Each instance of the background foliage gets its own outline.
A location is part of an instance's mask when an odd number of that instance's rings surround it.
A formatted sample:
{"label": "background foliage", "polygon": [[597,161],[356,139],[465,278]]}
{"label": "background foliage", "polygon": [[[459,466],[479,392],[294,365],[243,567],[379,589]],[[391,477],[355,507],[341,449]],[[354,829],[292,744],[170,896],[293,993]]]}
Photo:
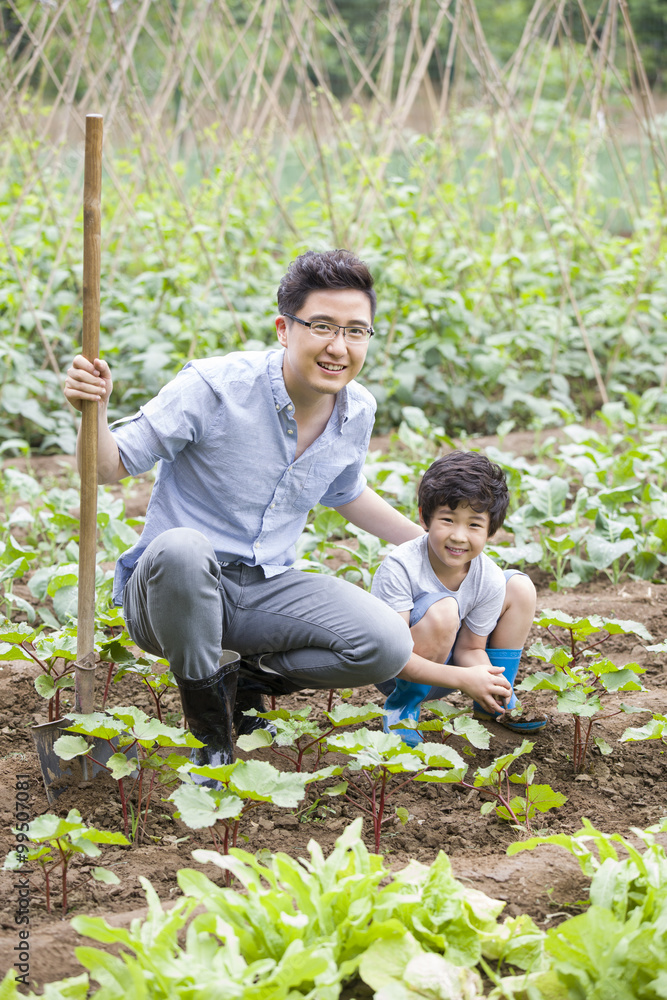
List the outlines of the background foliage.
{"label": "background foliage", "polygon": [[11,0],[1,6],[0,122],[3,134],[0,181],[0,398],[2,447],[73,448],[75,425],[58,389],[81,335],[82,156],[85,113],[101,112],[105,120],[105,168],[103,186],[102,349],[114,372],[116,416],[131,412],[192,357],[272,345],[276,286],[289,260],[307,247],[349,246],[368,260],[377,278],[380,307],[364,379],[378,399],[378,429],[398,425],[404,405],[416,405],[451,434],[493,432],[508,425],[537,426],[584,418],[628,391],[657,390],[656,417],[665,411],[665,125],[649,86],[660,81],[658,53],[666,16],[656,3],[464,0],[394,0],[376,6],[371,20],[358,4],[315,0],[127,5],[75,0]]}

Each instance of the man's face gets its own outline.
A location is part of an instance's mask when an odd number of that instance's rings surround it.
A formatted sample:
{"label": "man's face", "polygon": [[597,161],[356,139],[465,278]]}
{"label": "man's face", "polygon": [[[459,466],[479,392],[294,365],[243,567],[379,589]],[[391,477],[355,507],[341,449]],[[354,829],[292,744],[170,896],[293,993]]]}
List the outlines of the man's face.
{"label": "man's face", "polygon": [[[323,395],[335,394],[357,376],[363,365],[368,348],[368,343],[347,343],[340,331],[334,340],[327,341],[312,334],[310,329],[280,315],[276,320],[277,339],[285,349],[283,373],[287,390],[294,403],[315,403]],[[369,298],[364,292],[354,289],[317,290],[309,294],[302,307],[295,315],[307,322],[322,321],[341,326],[371,327],[371,308]]]}

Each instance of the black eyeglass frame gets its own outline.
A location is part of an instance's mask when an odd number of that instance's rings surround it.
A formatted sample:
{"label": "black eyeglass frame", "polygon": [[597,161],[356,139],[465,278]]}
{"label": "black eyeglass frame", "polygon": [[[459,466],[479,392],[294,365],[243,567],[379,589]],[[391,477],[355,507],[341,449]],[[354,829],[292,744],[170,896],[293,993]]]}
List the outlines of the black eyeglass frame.
{"label": "black eyeglass frame", "polygon": [[[346,343],[368,343],[375,332],[373,326],[367,327],[351,326],[347,327],[325,321],[305,321],[294,315],[285,312],[282,315],[310,329],[312,333],[312,326],[319,323],[336,329],[336,334],[327,340],[334,340],[341,330],[343,333],[343,337]],[[347,330],[362,329],[368,331],[368,337],[364,340],[348,340],[347,335]],[[315,336],[321,336],[318,334],[313,334]]]}

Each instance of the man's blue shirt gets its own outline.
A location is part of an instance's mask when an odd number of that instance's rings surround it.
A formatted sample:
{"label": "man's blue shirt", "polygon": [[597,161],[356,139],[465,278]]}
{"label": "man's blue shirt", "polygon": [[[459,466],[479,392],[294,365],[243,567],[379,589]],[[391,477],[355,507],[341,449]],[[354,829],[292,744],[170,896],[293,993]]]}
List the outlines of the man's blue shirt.
{"label": "man's blue shirt", "polygon": [[242,352],[190,363],[132,418],[112,430],[124,465],[130,475],[137,475],[159,464],[143,532],[138,542],[117,560],[113,599],[120,605],[125,584],[145,547],[162,532],[173,527],[194,527],[209,538],[220,562],[261,566],[267,578],[282,572],[295,560],[295,544],[304,527],[308,513],[318,502],[334,508],[356,500],[366,486],[363,468],[374,420],[376,402],[368,391],[353,380],[337,394],[334,409],[323,433],[296,459],[297,425],[282,374],[283,349],[266,352]]}

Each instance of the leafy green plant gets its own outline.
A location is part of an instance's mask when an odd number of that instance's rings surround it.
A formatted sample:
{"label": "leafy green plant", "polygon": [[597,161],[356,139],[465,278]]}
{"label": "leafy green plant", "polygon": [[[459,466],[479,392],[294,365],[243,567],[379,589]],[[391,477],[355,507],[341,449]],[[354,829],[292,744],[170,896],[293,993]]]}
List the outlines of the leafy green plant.
{"label": "leafy green plant", "polygon": [[[402,807],[397,808],[395,814],[386,814],[387,802],[418,775],[430,767],[449,768],[452,774],[462,775],[468,769],[459,755],[453,748],[433,743],[424,742],[413,748],[408,747],[397,734],[371,731],[364,727],[353,732],[347,731],[329,738],[327,748],[348,757],[347,779],[327,789],[328,795],[341,795],[372,819],[376,852],[379,848],[382,826],[398,817],[403,823],[408,821],[407,811]],[[396,784],[392,779],[397,775],[409,775]]]}
{"label": "leafy green plant", "polygon": [[[544,784],[533,784],[537,766],[531,762],[522,773],[511,773],[512,766],[519,758],[532,751],[534,743],[524,740],[519,748],[495,758],[487,767],[475,768],[471,783],[458,773],[429,770],[415,777],[417,782],[434,782],[457,783],[469,789],[482,791],[492,796],[483,803],[480,811],[483,816],[493,811],[498,817],[530,832],[532,821],[538,813],[543,813],[563,805],[568,798]],[[523,785],[523,795],[513,794],[512,785]]]}
{"label": "leafy green plant", "polygon": [[626,729],[620,738],[620,742],[635,742],[647,740],[661,740],[667,747],[667,715],[653,714],[652,719],[642,727],[630,727]]}
{"label": "leafy green plant", "polygon": [[[459,736],[476,748],[488,749],[491,737],[488,729],[463,710],[457,709],[444,699],[424,702],[422,707],[435,716],[435,719],[419,721],[415,727],[418,731],[426,733],[440,732],[442,743],[448,742],[452,736]],[[411,720],[405,720],[389,728],[406,728],[410,726]]]}
{"label": "leafy green plant", "polygon": [[[514,968],[529,968],[540,959],[542,935],[529,919],[497,921],[504,904],[453,879],[448,859],[442,852],[431,867],[413,861],[402,871],[389,871],[378,856],[368,853],[361,838],[361,820],[357,820],[344,831],[327,859],[315,841],[308,843],[308,858],[298,861],[276,852],[264,864],[247,852],[233,848],[228,856],[202,850],[194,852],[194,859],[233,873],[243,888],[239,891],[219,886],[200,871],[184,868],[177,877],[184,895],[165,911],[149,880],[140,877],[148,902],[148,915],[127,928],[113,927],[99,917],[76,916],[72,922],[77,932],[105,945],[122,945],[117,954],[86,946],[77,949],[77,957],[92,979],[104,982],[102,990],[119,997],[132,981],[149,984],[156,996],[186,997],[195,979],[198,991],[219,993],[222,982],[231,996],[338,999],[344,985],[358,978],[375,990],[391,987],[395,996],[419,995],[427,999],[469,1000],[479,995],[482,983],[476,968],[484,956],[503,953]],[[88,985],[88,975],[69,981],[70,997],[84,998]],[[4,982],[8,1000],[17,996]],[[103,995],[93,988],[92,997]]]}
{"label": "leafy green plant", "polygon": [[[84,757],[106,770],[117,783],[123,815],[125,835],[130,831],[130,818],[128,814],[129,797],[136,791],[136,817],[143,815],[141,827],[136,824],[132,836],[141,840],[144,833],[156,781],[165,787],[178,782],[177,769],[187,763],[187,757],[178,753],[163,757],[160,748],[183,750],[204,745],[188,731],[168,726],[155,719],[151,719],[141,710],[133,706],[114,708],[106,713],[70,714],[71,724],[66,727],[67,732],[80,735],[63,735],[54,743],[54,751],[64,760]],[[106,744],[111,753],[103,761],[98,749]],[[134,786],[126,793],[124,781],[134,775]],[[88,739],[96,741],[92,746]],[[133,750],[137,756],[130,756]]]}
{"label": "leafy green plant", "polygon": [[[340,772],[340,768],[332,767],[313,772],[281,772],[267,762],[253,760],[245,761],[238,760],[231,764],[213,767],[184,765],[180,769],[185,781],[168,797],[179,810],[176,814],[189,828],[195,830],[209,828],[215,848],[227,854],[231,847],[236,847],[240,824],[249,811],[260,802],[267,802],[283,808],[294,808],[303,800],[307,785]],[[186,777],[193,774],[219,782],[223,788],[216,789],[192,782]],[[215,831],[217,824],[223,827],[222,842],[218,841]]]}
{"label": "leafy green plant", "polygon": [[[533,644],[527,653],[554,666],[554,673],[536,671],[526,677],[518,687],[519,690],[551,690],[556,694],[558,711],[572,715],[574,720],[573,766],[576,774],[584,768],[589,749],[593,722],[609,718],[621,713],[641,712],[645,710],[622,703],[618,709],[601,714],[603,710],[601,699],[604,694],[645,690],[637,676],[645,671],[637,663],[629,663],[621,668],[599,654],[598,647],[615,634],[634,634],[650,642],[651,636],[641,623],[609,619],[594,615],[575,619],[563,612],[546,610],[536,620],[536,625],[544,628],[557,645],[547,645],[540,641]],[[596,737],[595,742],[604,754],[610,752],[607,743]],[[560,642],[556,629],[564,636],[566,642]]]}
{"label": "leafy green plant", "polygon": [[[174,725],[182,715],[179,711],[177,719],[164,717],[163,710],[163,698],[171,691],[175,690],[179,687],[170,669],[164,669],[158,672],[155,667],[168,667],[168,662],[164,659],[145,653],[136,658],[127,648],[127,645],[120,646],[121,640],[117,640],[120,647],[116,653],[120,658],[116,661],[119,665],[114,673],[114,683],[119,683],[127,674],[139,677],[142,685],[147,689],[153,701],[158,721]],[[113,662],[111,664],[103,701],[103,708],[106,703]],[[128,645],[132,643],[126,632],[127,637]]]}
{"label": "leafy green plant", "polygon": [[[327,729],[322,729],[309,718],[311,710],[310,706],[294,711],[283,709],[260,713],[253,709],[243,713],[250,717],[257,717],[271,721],[276,728],[275,738],[267,729],[257,729],[250,734],[241,736],[237,742],[239,747],[247,752],[269,745],[273,752],[292,764],[296,772],[302,772],[304,757],[315,754],[314,767],[318,768],[322,757],[327,751],[326,740],[335,729],[353,724],[360,724],[381,716],[385,713],[376,705],[370,703],[361,707],[344,704],[323,712],[332,725]],[[287,748],[293,748],[292,753]]]}
{"label": "leafy green plant", "polygon": [[[87,858],[97,858],[101,853],[99,845],[128,845],[129,841],[123,834],[101,830],[83,823],[79,811],[72,808],[65,819],[48,813],[42,814],[30,823],[25,834],[28,840],[38,846],[32,849],[12,851],[8,854],[3,867],[18,872],[24,864],[37,863],[44,877],[47,914],[51,912],[50,893],[50,878],[54,869],[60,869],[62,890],[62,914],[66,915],[68,908],[67,881],[71,862],[76,855],[83,855]],[[111,884],[118,884],[119,880],[115,873],[96,866],[90,873],[95,880]]]}
{"label": "leafy green plant", "polygon": [[13,581],[23,578],[28,571],[31,560],[35,559],[37,553],[32,550],[27,549],[18,543],[11,533],[8,533],[5,541],[0,541],[0,577],[1,599],[4,603],[5,616],[9,617],[14,609],[25,612],[30,622],[35,621],[35,611],[28,601],[13,592]]}
{"label": "leafy green plant", "polygon": [[[518,978],[506,985],[535,991],[535,995],[560,998],[598,996],[659,999],[664,986],[667,963],[667,938],[663,917],[667,904],[667,856],[656,835],[667,832],[667,818],[645,830],[633,828],[632,833],[644,844],[644,851],[619,833],[607,834],[598,830],[585,818],[581,829],[571,836],[563,834],[535,838],[509,846],[508,855],[550,843],[565,848],[577,859],[584,874],[590,878],[590,906],[586,912],[549,930],[545,939],[546,970],[534,973],[521,983]],[[625,857],[620,859],[616,844],[622,848]],[[507,994],[494,993],[498,998]]]}
{"label": "leafy green plant", "polygon": [[[75,687],[74,671],[77,654],[77,624],[60,626],[55,630],[47,633],[42,626],[35,627],[24,623],[6,623],[0,625],[0,660],[26,660],[37,664],[41,671],[35,680],[35,687],[39,695],[48,701],[48,721],[61,718],[61,691]],[[131,641],[126,631],[119,636],[105,634],[101,629],[112,632],[119,627],[125,628],[122,617],[118,609],[97,614],[94,647],[101,668],[108,662],[107,680],[104,693],[105,702],[111,677],[118,663],[137,662],[128,649]]]}

